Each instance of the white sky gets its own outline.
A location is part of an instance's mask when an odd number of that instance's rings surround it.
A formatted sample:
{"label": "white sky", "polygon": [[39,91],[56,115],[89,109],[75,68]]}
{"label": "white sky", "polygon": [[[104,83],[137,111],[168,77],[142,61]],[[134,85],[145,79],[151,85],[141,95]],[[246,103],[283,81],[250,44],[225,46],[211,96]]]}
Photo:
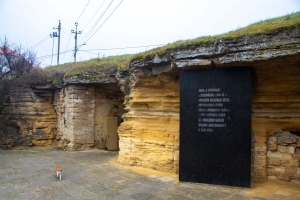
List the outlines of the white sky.
{"label": "white sky", "polygon": [[[142,48],[133,48],[110,50],[102,50],[112,48],[133,47],[164,44],[170,43],[182,39],[190,39],[202,36],[221,34],[250,24],[264,19],[276,17],[295,12],[300,10],[300,0],[122,0],[104,0],[7,0],[0,0],[0,36],[2,40],[6,35],[10,42],[20,43],[24,46],[33,47],[33,45],[38,57],[49,55],[51,56],[42,60],[42,67],[51,65],[51,58],[53,40],[49,34],[54,31],[53,28],[58,26],[58,20],[61,20],[62,26],[60,52],[74,49],[74,35],[70,29],[75,29],[74,24],[78,19],[78,31],[82,31],[82,34],[78,35],[78,45],[83,44],[85,38],[94,24],[104,11],[111,1],[112,3],[106,13],[97,25],[94,31],[96,31],[117,5],[121,2],[120,6],[116,10],[97,32],[87,41],[86,45],[80,47],[80,51],[77,52],[77,61],[85,60],[99,56],[118,55],[129,53],[136,53],[154,48],[154,46]],[[60,63],[73,62],[73,51],[60,55]],[[54,54],[57,53],[57,45],[58,39],[54,38]],[[56,54],[52,61],[53,66],[57,63]],[[92,17],[102,3],[103,4],[92,20]],[[79,17],[83,10],[83,14]]]}

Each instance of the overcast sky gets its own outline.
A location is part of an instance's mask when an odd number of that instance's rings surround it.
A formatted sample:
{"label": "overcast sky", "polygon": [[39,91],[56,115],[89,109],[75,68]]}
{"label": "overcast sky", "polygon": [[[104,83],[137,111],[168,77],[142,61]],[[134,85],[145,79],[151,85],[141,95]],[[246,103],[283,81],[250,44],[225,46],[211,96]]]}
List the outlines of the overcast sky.
{"label": "overcast sky", "polygon": [[[60,63],[73,62],[73,57],[75,42],[74,38],[75,34],[70,31],[75,28],[74,24],[78,21],[78,31],[83,31],[78,36],[78,44],[77,61],[86,60],[91,58],[140,52],[156,47],[151,45],[157,45],[170,43],[182,39],[190,39],[202,36],[221,34],[258,21],[300,11],[300,0],[122,0],[0,0],[0,38],[8,37],[9,41],[21,44],[28,47],[34,47],[38,57],[51,55],[42,59],[42,67],[54,65],[58,62],[55,54],[52,59],[52,50],[56,54],[58,39],[50,37],[50,33],[54,31],[52,27],[57,27],[60,19],[62,28],[60,50]],[[126,47],[140,47],[138,48],[124,48]],[[81,46],[84,42],[86,45]]]}

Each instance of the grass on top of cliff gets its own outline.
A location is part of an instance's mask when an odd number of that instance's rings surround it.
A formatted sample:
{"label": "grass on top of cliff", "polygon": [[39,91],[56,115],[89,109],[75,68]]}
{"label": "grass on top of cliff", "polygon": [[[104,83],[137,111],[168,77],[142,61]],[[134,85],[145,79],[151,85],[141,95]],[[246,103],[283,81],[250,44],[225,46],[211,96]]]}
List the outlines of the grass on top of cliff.
{"label": "grass on top of cliff", "polygon": [[151,50],[135,55],[131,60],[146,60],[151,59],[157,54],[162,54],[173,51],[178,50],[189,49],[193,49],[200,45],[209,43],[217,41],[221,39],[236,39],[242,36],[248,35],[261,34],[270,34],[280,29],[287,29],[292,27],[296,27],[300,25],[300,11],[295,13],[289,14],[284,16],[265,20],[254,23],[246,27],[240,28],[236,30],[226,33],[218,35],[212,36],[199,37],[194,39],[186,40],[180,40],[173,43],[167,44],[166,46],[155,48]]}
{"label": "grass on top of cliff", "polygon": [[80,62],[67,63],[59,65],[48,67],[44,69],[55,82],[55,78],[63,76],[65,77],[80,76],[89,75],[92,77],[105,71],[111,69],[116,69],[120,71],[125,70],[129,67],[128,66],[129,62],[132,57],[132,55],[128,54],[124,55],[114,56],[111,56],[100,58],[91,59],[86,61]]}

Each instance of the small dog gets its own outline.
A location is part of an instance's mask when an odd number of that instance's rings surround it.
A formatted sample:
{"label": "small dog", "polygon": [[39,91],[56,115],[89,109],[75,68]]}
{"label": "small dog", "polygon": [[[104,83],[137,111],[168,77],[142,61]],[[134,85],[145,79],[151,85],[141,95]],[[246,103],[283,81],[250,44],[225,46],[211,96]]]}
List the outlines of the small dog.
{"label": "small dog", "polygon": [[58,179],[59,177],[61,181],[62,175],[62,168],[61,167],[57,165],[56,168],[56,175]]}

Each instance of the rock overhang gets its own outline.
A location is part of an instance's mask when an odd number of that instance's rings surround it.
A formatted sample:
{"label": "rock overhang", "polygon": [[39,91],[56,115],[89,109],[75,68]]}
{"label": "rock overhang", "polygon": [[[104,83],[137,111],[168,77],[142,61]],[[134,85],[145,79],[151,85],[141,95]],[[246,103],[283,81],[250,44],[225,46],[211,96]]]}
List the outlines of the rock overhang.
{"label": "rock overhang", "polygon": [[[299,63],[300,48],[300,12],[256,23],[236,31],[232,31],[221,35],[204,37],[183,41],[176,42],[162,47],[157,48],[135,55],[130,55],[114,56],[106,58],[99,58],[79,63],[68,64],[71,70],[67,69],[68,67],[62,67],[64,74],[60,79],[60,83],[64,86],[71,84],[97,84],[97,85],[114,83],[120,85],[125,94],[129,94],[129,81],[138,77],[156,75],[162,73],[201,68],[229,67],[260,66],[270,64],[272,60],[278,62],[288,61],[290,63]],[[59,86],[59,84],[54,85]]]}
{"label": "rock overhang", "polygon": [[300,56],[300,26],[287,29],[278,30],[270,34],[264,34],[248,35],[242,36],[236,39],[220,39],[191,48],[184,49],[180,49],[164,52],[160,54],[156,54],[151,58],[146,56],[144,59],[136,59],[131,61],[130,66],[130,71],[140,68],[151,68],[154,75],[160,72],[164,72],[175,69],[182,70],[193,68],[205,68],[254,65],[275,59],[289,57],[295,59]]}

